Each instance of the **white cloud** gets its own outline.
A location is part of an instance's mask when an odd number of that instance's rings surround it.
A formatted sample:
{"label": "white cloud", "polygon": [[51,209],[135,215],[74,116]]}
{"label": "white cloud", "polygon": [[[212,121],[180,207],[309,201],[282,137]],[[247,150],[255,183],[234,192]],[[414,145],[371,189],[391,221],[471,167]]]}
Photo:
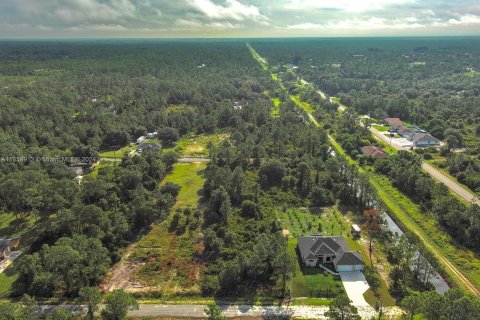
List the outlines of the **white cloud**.
{"label": "white cloud", "polygon": [[332,10],[332,9],[350,12],[363,12],[383,9],[390,6],[394,6],[416,2],[416,0],[290,0],[284,7],[291,10],[313,10],[317,9]]}
{"label": "white cloud", "polygon": [[226,0],[224,5],[219,5],[214,3],[210,0],[187,0],[187,3],[194,8],[202,13],[209,18],[214,19],[223,20],[221,19],[240,21],[251,20],[263,24],[268,24],[268,18],[259,12],[261,11],[254,5],[246,5],[236,0]]}
{"label": "white cloud", "polygon": [[50,14],[51,18],[67,22],[108,21],[113,21],[122,18],[133,18],[135,15],[136,7],[128,0],[112,0],[104,2],[99,2],[95,0],[64,0],[58,1],[57,5],[53,6]]}
{"label": "white cloud", "polygon": [[67,30],[75,32],[88,31],[111,32],[120,32],[128,30],[125,26],[119,25],[114,25],[100,24],[98,25],[78,25],[73,27],[67,28]]}
{"label": "white cloud", "polygon": [[376,17],[371,17],[367,19],[360,19],[356,18],[352,19],[347,19],[336,21],[330,21],[324,24],[305,23],[294,25],[288,25],[285,29],[296,30],[308,30],[312,31],[319,30],[376,30],[395,29],[399,30],[420,28],[426,26],[418,22],[419,21],[414,17],[410,17],[403,19],[388,20],[384,18]]}
{"label": "white cloud", "polygon": [[468,14],[455,18],[450,19],[445,23],[448,25],[469,25],[480,24],[480,16]]}
{"label": "white cloud", "polygon": [[472,15],[464,15],[456,18],[452,18],[447,20],[442,20],[437,17],[430,17],[432,18],[422,20],[414,16],[403,17],[403,18],[388,19],[381,17],[373,17],[362,19],[356,18],[331,21],[322,24],[312,23],[304,23],[291,25],[287,25],[284,29],[293,30],[308,30],[312,31],[325,30],[335,30],[339,31],[346,30],[400,30],[417,29],[435,27],[464,26],[480,25],[480,16]]}
{"label": "white cloud", "polygon": [[325,26],[320,24],[310,23],[300,23],[302,24],[288,25],[287,25],[286,29],[295,30],[318,30],[325,29]]}
{"label": "white cloud", "polygon": [[241,24],[233,24],[230,22],[217,22],[203,23],[196,21],[183,19],[179,19],[175,22],[175,26],[180,27],[180,29],[195,30],[207,30],[205,29],[214,30],[235,29],[244,28],[245,26]]}

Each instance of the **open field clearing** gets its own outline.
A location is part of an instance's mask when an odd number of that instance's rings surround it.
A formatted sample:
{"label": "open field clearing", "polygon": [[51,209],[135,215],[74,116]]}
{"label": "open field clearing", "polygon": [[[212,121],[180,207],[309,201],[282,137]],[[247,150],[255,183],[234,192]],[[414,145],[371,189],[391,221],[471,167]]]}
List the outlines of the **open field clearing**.
{"label": "open field clearing", "polygon": [[217,145],[223,141],[229,138],[229,133],[218,133],[210,134],[194,135],[184,136],[178,140],[175,146],[162,149],[166,152],[171,151],[177,152],[180,156],[208,156],[208,144]]}
{"label": "open field clearing", "polygon": [[[206,167],[206,163],[183,163],[174,165],[173,171],[162,181],[162,185],[168,182],[175,183],[181,187],[174,207],[166,220],[158,224],[154,224],[148,233],[142,236],[140,240],[129,248],[122,261],[113,268],[110,275],[110,279],[117,279],[121,287],[130,292],[153,295],[157,298],[164,298],[177,295],[196,295],[200,293],[199,282],[205,265],[199,260],[203,251],[202,236],[200,230],[200,218],[194,210],[201,200],[201,191],[204,182],[203,171]],[[107,285],[111,290],[118,286]]]}
{"label": "open field clearing", "polygon": [[179,185],[181,188],[176,201],[175,207],[196,207],[201,197],[201,191],[204,181],[202,174],[206,167],[205,163],[179,163],[174,165],[173,171],[162,181],[162,185],[169,182]]}

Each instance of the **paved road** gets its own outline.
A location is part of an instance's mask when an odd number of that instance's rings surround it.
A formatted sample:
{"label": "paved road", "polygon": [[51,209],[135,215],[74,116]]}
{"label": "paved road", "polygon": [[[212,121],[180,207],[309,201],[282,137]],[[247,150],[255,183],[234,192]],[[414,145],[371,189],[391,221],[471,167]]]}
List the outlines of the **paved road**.
{"label": "paved road", "polygon": [[424,161],[422,164],[422,168],[433,177],[437,180],[446,185],[448,188],[468,202],[480,205],[480,200],[474,195],[455,182],[450,179],[441,172],[435,168],[431,165]]}
{"label": "paved road", "polygon": [[[220,305],[223,314],[227,317],[257,317],[259,318],[271,316],[279,317],[286,316],[304,319],[327,319],[324,314],[329,308],[325,306],[316,307],[310,306],[264,306],[242,305]],[[206,305],[175,305],[153,304],[140,304],[139,309],[128,313],[128,317],[160,317],[183,318],[206,318],[204,311]],[[57,307],[64,308],[74,313],[81,314],[85,312],[85,308],[81,306],[69,305],[62,305],[58,306],[52,305],[39,306],[38,313],[44,316],[50,315],[53,310]],[[369,319],[376,315],[373,308],[369,306],[367,307],[358,307],[359,315],[364,319]],[[386,310],[387,314],[391,314],[399,313],[393,307]]]}
{"label": "paved road", "polygon": [[[480,205],[480,201],[475,195],[468,191],[459,184],[455,182],[450,179],[440,171],[431,165],[424,161],[422,163],[422,168],[429,174],[434,178],[448,187],[452,191],[463,199],[468,202],[473,203]],[[372,127],[370,130],[374,135],[382,141],[391,146],[397,150],[402,150],[409,151],[409,149],[400,146],[394,143],[390,144],[389,139],[383,134],[379,131]]]}

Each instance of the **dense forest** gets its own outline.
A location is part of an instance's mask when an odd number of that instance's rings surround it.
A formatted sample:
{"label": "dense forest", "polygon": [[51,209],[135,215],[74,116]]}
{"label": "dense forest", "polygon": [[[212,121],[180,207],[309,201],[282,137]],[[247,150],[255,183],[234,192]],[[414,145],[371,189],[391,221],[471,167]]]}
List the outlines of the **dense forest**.
{"label": "dense forest", "polygon": [[[292,40],[288,42],[281,42],[276,40],[254,43],[257,49],[268,58],[271,64],[276,66],[291,65],[298,67],[295,72],[308,81],[313,83],[329,95],[338,97],[343,104],[353,108],[360,115],[368,114],[373,118],[382,120],[387,117],[399,117],[405,122],[420,126],[436,137],[446,142],[446,146],[442,153],[449,160],[441,164],[473,191],[479,193],[480,168],[480,85],[478,79],[480,70],[479,43],[469,38],[456,38],[428,38],[416,39],[412,38],[388,39],[346,39]],[[466,148],[463,156],[460,160],[450,149]],[[324,102],[323,107],[328,108],[328,104]]]}
{"label": "dense forest", "polygon": [[[117,43],[103,45],[88,43],[4,43],[1,48],[1,77],[0,113],[1,131],[0,197],[3,212],[13,214],[35,225],[33,236],[27,240],[25,252],[14,265],[19,275],[12,294],[28,293],[39,297],[62,296],[75,296],[82,287],[98,284],[105,275],[110,265],[120,259],[119,250],[131,241],[137,233],[151,223],[165,218],[174,202],[175,192],[168,188],[159,188],[159,183],[171,169],[177,158],[174,152],[149,151],[133,157],[124,156],[118,165],[99,169],[97,176],[85,175],[79,185],[68,166],[96,162],[100,150],[126,146],[147,132],[158,131],[160,140],[166,145],[187,132],[202,133],[235,126],[242,121],[242,114],[234,113],[233,101],[241,101],[249,106],[241,112],[253,121],[261,122],[262,114],[255,116],[255,109],[262,107],[262,73],[240,43],[227,44],[169,43],[158,44],[146,43],[137,44]],[[167,109],[171,106],[190,106]]]}

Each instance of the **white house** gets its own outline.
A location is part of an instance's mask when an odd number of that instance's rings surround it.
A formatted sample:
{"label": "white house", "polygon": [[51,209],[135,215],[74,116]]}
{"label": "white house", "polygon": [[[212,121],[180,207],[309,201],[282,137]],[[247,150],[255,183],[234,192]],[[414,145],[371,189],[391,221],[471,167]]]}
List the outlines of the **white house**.
{"label": "white house", "polygon": [[158,133],[156,132],[149,132],[151,133],[147,133],[147,137],[148,139],[152,139],[157,138]]}
{"label": "white house", "polygon": [[307,267],[316,267],[320,265],[331,265],[338,272],[363,271],[365,265],[361,256],[358,252],[354,252],[350,250],[344,238],[340,236],[300,236],[297,238],[298,242],[298,247],[302,260]]}
{"label": "white house", "polygon": [[413,135],[412,134],[411,139],[412,141],[416,147],[435,146],[440,145],[440,140],[434,137],[427,133],[417,133]]}

